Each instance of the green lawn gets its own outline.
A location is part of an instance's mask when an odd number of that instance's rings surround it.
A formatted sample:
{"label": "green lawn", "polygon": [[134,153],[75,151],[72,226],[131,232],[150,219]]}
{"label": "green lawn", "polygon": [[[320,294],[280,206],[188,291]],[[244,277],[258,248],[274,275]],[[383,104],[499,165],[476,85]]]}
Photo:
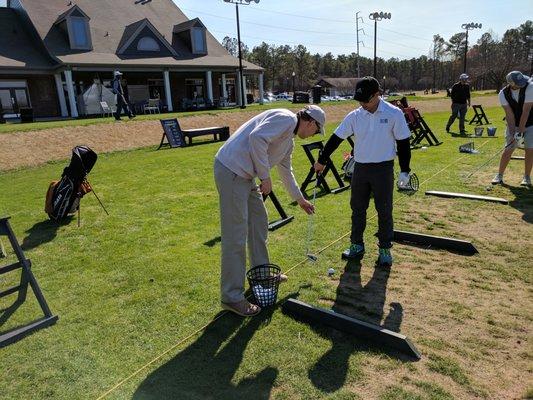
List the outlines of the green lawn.
{"label": "green lawn", "polygon": [[[376,221],[371,205],[366,233],[367,253],[360,266],[341,262],[339,255],[349,241],[343,237],[350,228],[349,192],[318,197],[312,250],[320,252],[317,264],[304,261],[307,216],[289,201],[276,176],[274,189],[288,213],[296,220],[270,235],[271,260],[289,272],[289,282],[281,288],[279,303],[289,296],[378,323],[409,336],[424,356],[419,363],[327,329],[312,327],[283,315],[278,307],[263,312],[258,318],[246,319],[219,313],[219,230],[217,196],[212,176],[213,157],[221,143],[204,144],[180,149],[155,151],[154,147],[101,155],[89,178],[111,215],[107,217],[91,194],[82,200],[81,227],[74,220],[61,225],[48,221],[43,211],[47,183],[59,177],[66,162],[55,162],[39,167],[0,174],[0,215],[8,215],[53,312],[59,315],[58,323],[1,350],[0,387],[1,399],[94,399],[103,396],[112,399],[369,399],[439,399],[490,398],[496,390],[520,390],[518,396],[528,393],[526,364],[532,357],[527,345],[531,318],[527,311],[532,261],[527,236],[502,241],[486,239],[499,234],[493,216],[516,225],[511,232],[531,232],[532,192],[516,188],[495,188],[491,194],[512,199],[511,206],[428,198],[423,193],[426,188],[484,194],[495,164],[464,184],[462,177],[501,147],[503,127],[500,108],[485,110],[498,128],[499,138],[454,138],[442,132],[448,112],[424,116],[444,145],[414,152],[412,165],[423,186],[415,196],[395,193],[396,227],[473,240],[482,254],[470,258],[443,251],[394,246],[395,265],[390,271],[374,270]],[[40,315],[32,298],[2,327],[2,331]],[[310,166],[297,141],[294,157],[295,174],[301,183]],[[473,139],[481,154],[463,156],[457,152],[458,145]],[[523,163],[512,161],[509,183],[516,186]],[[0,275],[0,290],[17,281],[16,273]],[[339,168],[347,143],[333,155]],[[13,297],[0,300],[0,309],[9,305]],[[326,277],[329,266],[337,270],[333,279]],[[470,231],[479,225],[480,231],[469,237]],[[13,261],[11,253],[0,265]],[[498,373],[503,367],[510,377]]]}

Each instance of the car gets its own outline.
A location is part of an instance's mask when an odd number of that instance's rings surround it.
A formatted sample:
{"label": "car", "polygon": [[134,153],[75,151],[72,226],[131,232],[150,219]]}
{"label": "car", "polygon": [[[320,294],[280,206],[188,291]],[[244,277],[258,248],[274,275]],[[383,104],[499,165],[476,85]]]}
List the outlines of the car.
{"label": "car", "polygon": [[293,98],[287,93],[281,93],[277,95],[276,96],[276,100],[279,101],[292,101]]}

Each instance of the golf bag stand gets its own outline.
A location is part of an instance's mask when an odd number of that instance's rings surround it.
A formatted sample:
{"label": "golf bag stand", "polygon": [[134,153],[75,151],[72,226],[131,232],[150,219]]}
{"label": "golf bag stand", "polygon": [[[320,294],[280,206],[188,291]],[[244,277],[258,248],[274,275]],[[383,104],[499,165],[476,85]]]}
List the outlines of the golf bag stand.
{"label": "golf bag stand", "polygon": [[30,286],[39,304],[44,316],[26,325],[12,329],[6,332],[0,334],[0,347],[4,347],[21,339],[32,332],[53,325],[58,320],[58,316],[52,314],[50,309],[38,284],[31,270],[31,261],[25,257],[22,249],[19,244],[9,223],[9,217],[0,218],[0,236],[7,236],[17,258],[18,262],[6,266],[0,267],[0,275],[19,269],[22,270],[21,277],[19,285],[0,292],[0,298],[13,294],[18,293],[18,297],[12,305],[0,313],[0,326],[4,324],[9,318],[25,301],[27,296],[28,286]]}
{"label": "golf bag stand", "polygon": [[275,221],[269,222],[268,226],[268,230],[273,231],[291,222],[294,218],[294,216],[289,216],[287,215],[273,191],[271,191],[267,196],[263,195],[263,201],[266,201],[269,197],[273,203],[281,218]]}
{"label": "golf bag stand", "polygon": [[[322,173],[317,176],[314,169],[315,159],[312,152],[314,150],[318,150],[319,154],[323,150],[324,146],[322,141],[320,141],[302,145],[303,148],[311,164],[310,170],[300,188],[303,195],[307,198],[306,191],[307,186],[312,182],[315,182],[318,178],[318,184],[327,194],[332,193],[336,194],[348,189],[350,186],[345,184],[342,179],[332,160],[330,158],[326,161],[326,165]],[[330,169],[339,187],[332,190],[329,186],[325,178]]]}

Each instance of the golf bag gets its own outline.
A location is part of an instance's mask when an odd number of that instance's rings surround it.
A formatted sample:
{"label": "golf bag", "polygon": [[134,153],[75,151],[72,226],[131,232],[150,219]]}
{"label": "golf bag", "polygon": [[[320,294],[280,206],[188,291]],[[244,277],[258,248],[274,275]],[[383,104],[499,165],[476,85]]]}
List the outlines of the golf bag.
{"label": "golf bag", "polygon": [[88,174],[95,165],[97,158],[97,154],[87,146],[76,146],[72,151],[72,155],[70,163],[64,170],[60,181],[53,181],[50,185],[46,196],[45,211],[51,219],[58,221],[70,214],[75,213],[79,208],[81,198],[86,194],[93,190],[86,178]]}

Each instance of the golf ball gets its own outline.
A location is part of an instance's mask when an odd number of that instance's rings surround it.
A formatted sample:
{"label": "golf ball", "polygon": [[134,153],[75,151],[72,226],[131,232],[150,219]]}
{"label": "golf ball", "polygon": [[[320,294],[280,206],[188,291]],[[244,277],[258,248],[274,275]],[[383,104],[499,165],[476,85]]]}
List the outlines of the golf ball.
{"label": "golf ball", "polygon": [[328,271],[328,276],[331,276],[335,274],[335,269],[331,268],[329,268]]}
{"label": "golf ball", "polygon": [[423,146],[422,148],[421,146],[421,150],[425,151],[426,150],[429,148],[427,146]]}

